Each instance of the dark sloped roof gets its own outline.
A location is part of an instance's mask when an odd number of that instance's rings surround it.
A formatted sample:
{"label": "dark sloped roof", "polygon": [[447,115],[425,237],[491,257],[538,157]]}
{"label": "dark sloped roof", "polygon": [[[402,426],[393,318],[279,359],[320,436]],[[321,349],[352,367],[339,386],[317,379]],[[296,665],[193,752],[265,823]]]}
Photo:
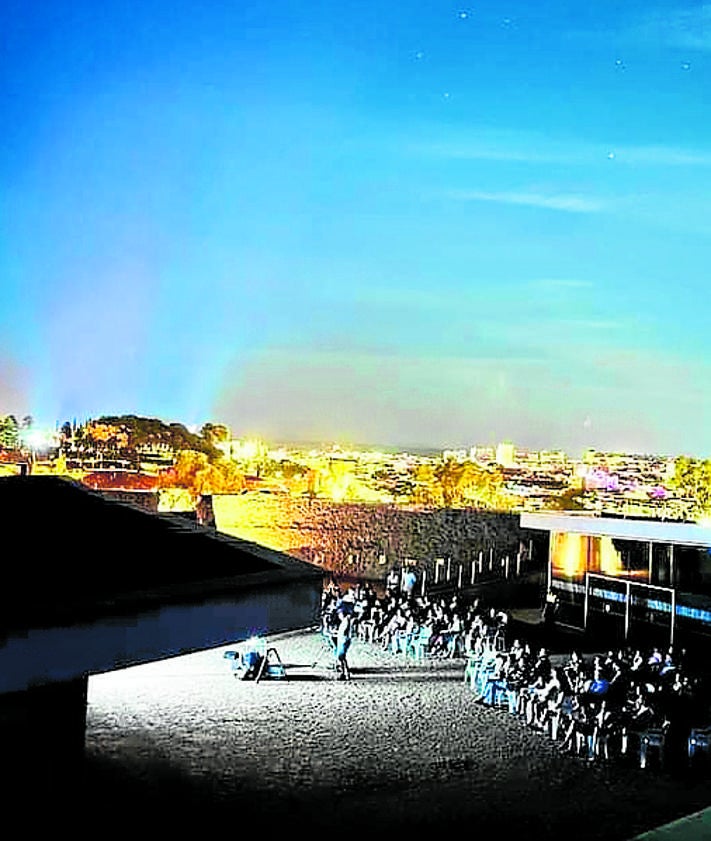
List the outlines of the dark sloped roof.
{"label": "dark sloped roof", "polygon": [[102,495],[68,479],[42,476],[13,476],[0,478],[0,508],[5,535],[5,547],[0,564],[0,630],[80,621],[115,612],[125,612],[154,601],[162,604],[203,593],[235,592],[235,588],[308,579],[322,574],[315,566],[253,543],[232,538],[184,520],[153,514],[132,506],[105,499]]}

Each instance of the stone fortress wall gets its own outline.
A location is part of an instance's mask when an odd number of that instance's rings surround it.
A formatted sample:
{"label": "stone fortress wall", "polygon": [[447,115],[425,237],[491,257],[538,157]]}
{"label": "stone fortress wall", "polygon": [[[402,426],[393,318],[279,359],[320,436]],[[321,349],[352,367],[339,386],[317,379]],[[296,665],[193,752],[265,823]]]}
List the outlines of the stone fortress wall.
{"label": "stone fortress wall", "polygon": [[430,576],[434,576],[437,559],[442,559],[450,570],[457,570],[461,564],[465,575],[470,576],[472,564],[482,564],[486,569],[503,567],[507,556],[513,570],[518,555],[528,562],[535,535],[519,526],[519,515],[471,509],[440,509],[408,508],[394,505],[359,503],[340,503],[314,498],[296,498],[278,494],[255,494],[213,495],[212,503],[215,525],[219,531],[275,549],[316,564],[337,575],[361,577],[376,580],[384,578],[390,568],[413,562]]}

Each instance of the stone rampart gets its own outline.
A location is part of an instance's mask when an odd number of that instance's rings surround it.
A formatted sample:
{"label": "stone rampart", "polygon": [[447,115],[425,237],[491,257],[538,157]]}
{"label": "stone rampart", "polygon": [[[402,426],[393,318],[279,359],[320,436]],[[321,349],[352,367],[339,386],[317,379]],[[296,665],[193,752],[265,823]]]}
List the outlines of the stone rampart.
{"label": "stone rampart", "polygon": [[461,566],[466,570],[483,557],[485,563],[501,564],[507,555],[514,564],[518,551],[527,553],[532,534],[519,526],[519,515],[471,509],[439,509],[407,508],[387,504],[337,503],[324,499],[295,498],[284,495],[256,493],[212,496],[212,503],[216,527],[219,531],[264,545],[318,565],[338,575],[350,575],[373,579],[383,578],[389,569],[411,560],[433,575],[438,558],[453,568]]}

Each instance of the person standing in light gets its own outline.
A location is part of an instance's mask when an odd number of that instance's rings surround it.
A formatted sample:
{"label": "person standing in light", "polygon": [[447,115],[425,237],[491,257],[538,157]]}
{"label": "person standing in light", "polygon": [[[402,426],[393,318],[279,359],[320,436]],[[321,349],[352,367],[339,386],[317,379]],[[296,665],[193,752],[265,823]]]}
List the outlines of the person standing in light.
{"label": "person standing in light", "polygon": [[417,582],[417,576],[415,570],[410,566],[404,574],[402,588],[404,596],[408,599],[412,598],[414,594],[414,590]]}
{"label": "person standing in light", "polygon": [[350,611],[342,608],[338,610],[338,624],[336,634],[336,646],[335,650],[336,658],[336,666],[338,674],[338,680],[350,680],[351,676],[350,669],[347,660],[347,654],[350,647],[352,636],[352,619]]}

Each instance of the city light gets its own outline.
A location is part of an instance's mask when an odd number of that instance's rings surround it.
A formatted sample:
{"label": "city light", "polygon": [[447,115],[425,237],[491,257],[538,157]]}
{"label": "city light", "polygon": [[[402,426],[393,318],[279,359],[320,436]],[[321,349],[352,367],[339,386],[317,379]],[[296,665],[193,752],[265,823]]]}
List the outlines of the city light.
{"label": "city light", "polygon": [[31,450],[34,453],[47,453],[58,445],[56,433],[45,429],[35,428],[22,431],[20,435],[21,444],[27,449]]}

